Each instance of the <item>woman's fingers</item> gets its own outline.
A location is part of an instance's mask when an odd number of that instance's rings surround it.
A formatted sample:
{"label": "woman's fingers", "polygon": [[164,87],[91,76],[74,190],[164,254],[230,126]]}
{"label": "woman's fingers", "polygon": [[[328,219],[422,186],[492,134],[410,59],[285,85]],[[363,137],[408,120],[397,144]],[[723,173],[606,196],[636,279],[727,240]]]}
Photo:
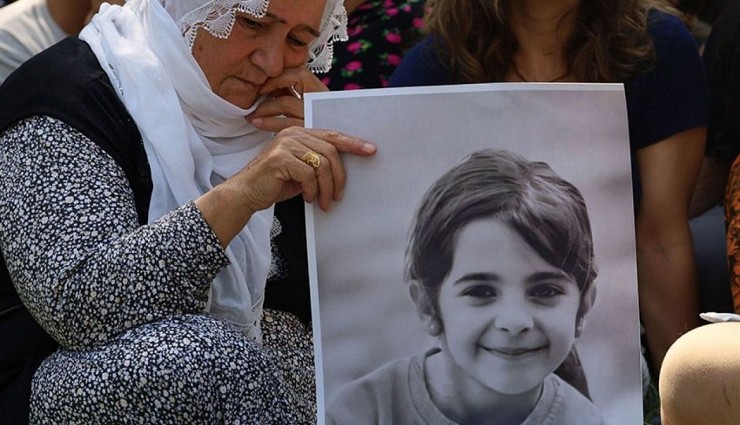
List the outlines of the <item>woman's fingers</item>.
{"label": "woman's fingers", "polygon": [[[343,152],[363,156],[370,155],[375,152],[375,146],[365,140],[336,131],[316,129],[299,129],[295,128],[284,131],[293,135],[301,144],[311,151],[315,152],[321,156],[322,163],[317,169],[317,176],[321,178],[319,182],[319,192],[320,200],[341,200],[346,180],[346,173],[339,152]],[[299,154],[302,159],[308,150]],[[328,205],[328,201],[320,206]]]}
{"label": "woman's fingers", "polygon": [[[294,148],[296,150],[294,154],[302,163],[302,167],[311,170],[313,174],[312,179],[315,183],[315,191],[308,193],[304,193],[304,201],[311,202],[318,200],[319,205],[322,210],[328,211],[332,200],[336,200],[336,187],[344,185],[344,179],[338,179],[337,175],[344,175],[344,168],[337,154],[333,159],[330,151],[322,147],[304,139],[301,144],[297,144]],[[328,151],[328,156],[323,154]]]}
{"label": "woman's fingers", "polygon": [[317,202],[322,210],[328,211],[332,201],[341,199],[346,181],[346,174],[339,152],[365,156],[375,153],[375,146],[365,140],[332,131],[292,127],[278,133],[271,143],[238,175],[232,178],[241,188],[245,202],[254,211],[266,208],[275,203],[301,193],[306,202]]}
{"label": "woman's fingers", "polygon": [[298,99],[286,96],[273,99],[269,99],[260,104],[255,110],[245,118],[256,127],[264,131],[278,132],[293,126],[297,126],[301,127],[304,125],[303,114],[303,101]]}
{"label": "woman's fingers", "polygon": [[[320,191],[319,195],[323,195],[318,199],[328,201],[341,199],[342,193],[346,180],[346,173],[338,151],[334,146],[320,139],[312,139],[313,135],[301,141],[308,150],[301,158],[310,165],[314,166],[319,184]],[[315,162],[306,159],[309,155],[316,158]],[[326,205],[325,201],[321,206]]]}
{"label": "woman's fingers", "polygon": [[267,80],[260,90],[260,94],[267,95],[268,99],[259,105],[246,119],[261,130],[277,132],[292,126],[302,126],[304,117],[303,104],[303,94],[307,92],[328,91],[325,85],[304,66],[286,69],[281,75]]}
{"label": "woman's fingers", "polygon": [[[333,182],[331,196],[334,200],[342,200],[344,189],[346,182],[346,172],[342,161],[339,154],[341,152],[357,155],[365,156],[374,154],[376,147],[365,140],[336,131],[332,130],[312,129],[305,130],[314,137],[307,142],[329,161],[332,180]],[[327,186],[326,190],[330,190]]]}
{"label": "woman's fingers", "polygon": [[317,178],[315,170],[311,167],[304,163],[300,159],[295,158],[303,164],[296,164],[296,169],[299,170],[298,175],[293,180],[297,182],[300,186],[302,196],[305,202],[311,203],[315,201],[320,191],[319,183]]}
{"label": "woman's fingers", "polygon": [[[328,91],[328,89],[321,81],[318,77],[311,72],[303,65],[298,67],[285,69],[279,76],[268,79],[261,88],[261,93],[266,95],[281,94],[291,95],[295,97],[302,97],[303,93],[314,92]],[[295,91],[299,96],[292,95],[292,91]]]}
{"label": "woman's fingers", "polygon": [[364,139],[346,134],[335,130],[315,129],[303,129],[317,139],[322,140],[330,144],[337,150],[341,152],[349,153],[354,155],[365,156],[371,155],[375,153],[376,149],[375,145]]}
{"label": "woman's fingers", "polygon": [[288,117],[299,118],[302,120],[304,116],[303,109],[303,101],[291,96],[281,96],[274,98],[268,99],[263,102],[252,112],[247,116],[247,120],[252,122],[254,118],[274,117],[282,115]]}
{"label": "woman's fingers", "polygon": [[335,177],[335,168],[338,166],[342,168],[341,162],[332,164],[328,160],[324,163],[325,158],[321,158],[322,163],[318,167],[314,167],[317,185],[318,191],[317,195],[319,206],[322,210],[327,211],[330,209],[331,201],[336,200],[335,195],[335,187],[345,184],[342,182],[338,182]]}
{"label": "woman's fingers", "polygon": [[304,125],[303,119],[297,118],[292,118],[281,116],[273,117],[256,118],[250,119],[250,122],[257,128],[261,130],[276,133],[288,128],[297,126],[300,127]]}

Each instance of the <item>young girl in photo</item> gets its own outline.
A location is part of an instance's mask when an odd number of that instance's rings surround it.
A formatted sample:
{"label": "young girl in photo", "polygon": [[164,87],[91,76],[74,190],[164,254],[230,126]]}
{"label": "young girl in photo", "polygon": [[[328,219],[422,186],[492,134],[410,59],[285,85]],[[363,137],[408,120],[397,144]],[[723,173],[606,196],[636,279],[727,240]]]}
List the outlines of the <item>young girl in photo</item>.
{"label": "young girl in photo", "polygon": [[439,340],[437,346],[417,356],[391,362],[345,386],[327,408],[327,424],[387,424],[592,425],[603,424],[601,416],[590,400],[554,373],[573,349],[595,297],[594,280],[596,276],[591,229],[583,196],[574,186],[554,173],[546,163],[529,161],[506,151],[484,150],[473,153],[442,176],[428,190],[415,217],[406,252],[406,275],[411,296],[428,333]]}

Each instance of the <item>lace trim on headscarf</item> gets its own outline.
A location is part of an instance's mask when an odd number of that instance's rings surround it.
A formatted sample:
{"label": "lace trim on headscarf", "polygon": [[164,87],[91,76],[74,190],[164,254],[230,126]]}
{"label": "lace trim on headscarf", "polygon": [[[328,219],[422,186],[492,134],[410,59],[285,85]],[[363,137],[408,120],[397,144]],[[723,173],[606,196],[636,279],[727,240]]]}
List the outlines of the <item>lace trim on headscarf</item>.
{"label": "lace trim on headscarf", "polygon": [[[213,0],[193,10],[182,17],[177,23],[188,45],[192,49],[198,29],[202,28],[209,32],[212,36],[223,39],[229,37],[235,22],[237,12],[245,13],[257,18],[263,18],[268,10],[269,0]],[[347,31],[347,15],[341,0],[328,0],[327,9],[324,13],[319,37],[311,44],[307,66],[312,72],[327,72],[331,67],[333,56],[333,42],[338,41],[344,41],[348,40]]]}
{"label": "lace trim on headscarf", "polygon": [[245,13],[258,18],[264,17],[267,11],[269,0],[213,0],[200,7],[193,10],[180,19],[177,24],[185,38],[188,46],[192,49],[197,33],[198,28],[202,28],[208,31],[212,36],[223,39],[227,38],[230,34],[233,28],[235,21],[237,12]]}
{"label": "lace trim on headscarf", "polygon": [[333,56],[333,43],[336,41],[348,41],[347,26],[348,19],[342,0],[327,0],[330,4],[327,12],[325,12],[319,37],[313,43],[310,50],[310,54],[307,66],[313,72],[327,72],[331,67]]}

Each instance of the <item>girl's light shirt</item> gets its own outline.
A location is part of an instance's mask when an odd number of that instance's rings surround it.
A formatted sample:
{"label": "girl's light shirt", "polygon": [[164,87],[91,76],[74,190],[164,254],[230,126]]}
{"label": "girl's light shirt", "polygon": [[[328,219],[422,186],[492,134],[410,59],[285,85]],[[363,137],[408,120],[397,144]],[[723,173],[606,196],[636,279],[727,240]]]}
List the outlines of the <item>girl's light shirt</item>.
{"label": "girl's light shirt", "polygon": [[[426,386],[424,378],[424,358],[439,352],[439,348],[434,348],[421,355],[395,361],[385,365],[367,375],[347,384],[330,404],[327,410],[326,423],[333,425],[392,425],[460,425],[446,417],[434,404]],[[596,406],[563,380],[552,374],[545,378],[542,394],[537,404],[527,418],[519,425],[603,425],[603,419]]]}

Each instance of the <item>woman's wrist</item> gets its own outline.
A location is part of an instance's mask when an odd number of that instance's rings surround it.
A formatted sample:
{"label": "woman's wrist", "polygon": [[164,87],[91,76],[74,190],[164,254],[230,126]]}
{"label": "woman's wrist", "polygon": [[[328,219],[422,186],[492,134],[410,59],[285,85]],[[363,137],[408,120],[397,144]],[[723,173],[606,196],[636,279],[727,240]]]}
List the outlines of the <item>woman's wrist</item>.
{"label": "woman's wrist", "polygon": [[230,242],[244,227],[257,210],[249,205],[248,201],[241,191],[228,182],[224,182],[198,198],[194,202],[197,207],[225,249]]}

